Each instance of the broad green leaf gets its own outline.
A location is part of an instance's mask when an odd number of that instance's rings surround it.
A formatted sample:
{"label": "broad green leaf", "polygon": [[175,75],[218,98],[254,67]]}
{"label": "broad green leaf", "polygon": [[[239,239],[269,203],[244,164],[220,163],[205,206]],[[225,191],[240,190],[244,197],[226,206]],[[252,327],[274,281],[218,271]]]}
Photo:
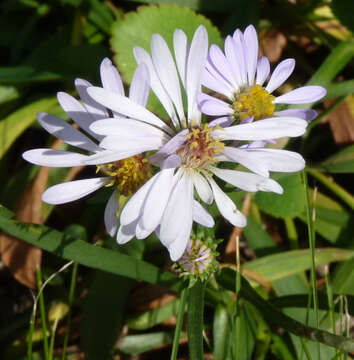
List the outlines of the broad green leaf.
{"label": "broad green leaf", "polygon": [[354,173],[354,145],[351,145],[340,151],[330,157],[321,163],[317,166],[327,172],[334,173]]}
{"label": "broad green leaf", "polygon": [[[119,350],[123,352],[123,353],[135,355],[136,354],[140,354],[150,350],[152,350],[160,346],[171,343],[173,338],[173,334],[165,332],[157,332],[153,333],[138,335],[131,335],[124,337],[121,341],[119,345]],[[185,334],[182,335],[185,337]]]}
{"label": "broad green leaf", "polygon": [[302,185],[300,174],[296,173],[295,174],[285,175],[277,175],[272,177],[284,188],[284,193],[281,195],[258,191],[255,196],[255,201],[261,210],[273,216],[283,218],[296,216],[302,213],[305,207],[305,197],[303,183]]}
{"label": "broad green leaf", "polygon": [[[137,66],[133,54],[133,47],[138,46],[142,47],[150,53],[150,42],[153,34],[158,33],[162,35],[172,51],[173,47],[173,34],[176,29],[182,29],[191,41],[195,30],[202,24],[207,28],[209,36],[209,44],[214,43],[222,46],[222,39],[219,32],[208,19],[201,15],[197,15],[192,9],[182,8],[176,5],[170,5],[166,4],[159,6],[148,6],[139,8],[137,12],[133,12],[126,14],[124,18],[115,22],[112,27],[112,37],[111,42],[113,49],[116,53],[115,60],[126,82],[130,83],[134,72]],[[155,96],[151,94],[148,106],[152,111],[156,112],[161,116],[165,118],[166,114],[161,105]]]}
{"label": "broad green leaf", "polygon": [[9,234],[43,249],[63,258],[77,262],[82,265],[101,270],[114,274],[145,281],[167,287],[173,290],[181,289],[182,283],[176,276],[169,272],[164,271],[153,265],[130,256],[108,249],[98,247],[79,239],[74,239],[69,236],[45,226],[24,223],[9,219],[10,211],[2,206],[0,208],[0,228]]}
{"label": "broad green leaf", "polygon": [[354,3],[353,1],[341,0],[333,0],[330,4],[331,7],[334,13],[337,17],[342,23],[343,25],[347,26],[350,30],[354,32],[353,16],[354,10]]}
{"label": "broad green leaf", "polygon": [[[242,278],[241,296],[245,297],[246,299],[258,309],[268,323],[282,328],[298,336],[318,342],[349,352],[350,351],[354,351],[354,340],[340,336],[334,335],[326,331],[307,326],[296,320],[286,315],[278,310],[272,305],[261,297],[251,286],[246,279]],[[235,292],[235,282],[236,272],[230,269],[224,269],[217,276],[219,283],[227,289]]]}
{"label": "broad green leaf", "polygon": [[[278,254],[270,255],[248,262],[243,265],[244,269],[250,270],[272,281],[307,270],[311,269],[311,253],[309,249],[304,250],[295,250],[283,252]],[[316,249],[315,256],[316,265],[322,265],[334,262],[347,260],[354,257],[354,250],[349,250],[337,248],[326,248],[324,249]]]}
{"label": "broad green leaf", "polygon": [[167,304],[152,310],[143,313],[135,316],[130,316],[127,320],[126,325],[130,328],[134,330],[144,330],[152,327],[157,325],[170,318],[177,315],[180,302],[179,299],[175,299]]}
{"label": "broad green leaf", "polygon": [[333,291],[340,294],[347,294],[354,295],[354,259],[350,259],[352,260],[347,261],[342,264],[335,270],[332,282],[333,286]]}
{"label": "broad green leaf", "polygon": [[37,112],[52,112],[58,111],[59,105],[58,105],[56,97],[48,97],[36,101],[12,113],[8,116],[0,121],[0,158],[2,157],[12,144],[36,119]]}
{"label": "broad green leaf", "polygon": [[30,66],[17,66],[15,67],[8,67],[4,68],[4,67],[0,68],[0,83],[19,83],[38,82],[53,81],[58,80],[62,78],[61,74],[49,71],[43,71],[39,70],[34,67]]}

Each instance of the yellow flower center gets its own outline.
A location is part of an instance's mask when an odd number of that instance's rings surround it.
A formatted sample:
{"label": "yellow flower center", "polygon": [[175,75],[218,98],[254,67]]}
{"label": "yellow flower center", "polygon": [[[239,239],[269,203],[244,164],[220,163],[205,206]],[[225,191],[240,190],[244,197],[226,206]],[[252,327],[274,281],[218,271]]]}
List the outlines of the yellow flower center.
{"label": "yellow flower center", "polygon": [[259,85],[254,85],[253,87],[246,89],[247,90],[236,95],[232,105],[235,113],[235,117],[240,120],[243,120],[249,117],[254,117],[254,120],[258,120],[263,118],[272,116],[276,106],[272,103],[275,98],[274,96],[270,95],[268,91],[264,89]]}
{"label": "yellow flower center", "polygon": [[111,186],[116,185],[121,194],[125,196],[129,196],[135,193],[152,175],[151,167],[147,160],[140,155],[133,156],[116,162],[97,166],[97,171],[101,171],[105,174],[112,177],[112,181],[106,186]]}
{"label": "yellow flower center", "polygon": [[220,154],[224,147],[224,144],[219,140],[212,137],[211,133],[213,129],[206,124],[200,125],[202,126],[194,127],[189,129],[189,133],[186,137],[187,141],[176,153],[181,157],[182,165],[186,168],[204,168],[210,163],[218,161],[213,156]]}

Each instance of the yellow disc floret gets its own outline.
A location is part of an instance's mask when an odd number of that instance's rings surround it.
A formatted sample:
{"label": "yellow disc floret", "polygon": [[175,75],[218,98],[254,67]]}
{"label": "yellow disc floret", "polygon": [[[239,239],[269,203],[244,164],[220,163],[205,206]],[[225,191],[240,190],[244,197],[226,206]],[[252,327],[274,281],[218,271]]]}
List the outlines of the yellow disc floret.
{"label": "yellow disc floret", "polygon": [[194,168],[192,169],[205,168],[209,163],[216,162],[215,155],[219,155],[223,149],[224,145],[221,141],[217,139],[212,137],[211,133],[213,129],[206,124],[197,127],[193,127],[189,129],[189,133],[186,137],[187,141],[176,153],[181,157],[182,165],[186,168]]}
{"label": "yellow disc floret", "polygon": [[97,166],[97,170],[102,172],[107,175],[112,177],[112,181],[106,186],[111,186],[116,185],[118,189],[122,195],[129,196],[135,193],[152,175],[151,169],[150,165],[147,160],[140,155],[136,155],[134,156],[120,160],[116,162]]}
{"label": "yellow disc floret", "polygon": [[254,120],[258,120],[263,118],[272,116],[276,106],[272,103],[275,98],[274,96],[270,95],[270,93],[259,85],[255,85],[238,94],[236,94],[232,106],[234,110],[235,116],[238,120],[243,120],[249,117],[254,117]]}

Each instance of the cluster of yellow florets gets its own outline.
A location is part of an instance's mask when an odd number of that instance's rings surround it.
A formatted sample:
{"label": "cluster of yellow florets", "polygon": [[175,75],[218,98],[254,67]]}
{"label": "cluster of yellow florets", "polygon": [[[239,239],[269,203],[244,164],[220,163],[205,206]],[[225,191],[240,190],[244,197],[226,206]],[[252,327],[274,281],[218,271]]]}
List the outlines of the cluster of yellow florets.
{"label": "cluster of yellow florets", "polygon": [[120,160],[116,162],[97,166],[98,171],[101,171],[105,174],[112,177],[112,181],[107,185],[110,186],[116,185],[118,189],[122,195],[129,196],[135,193],[152,175],[150,164],[148,163],[147,159],[145,159],[140,155],[135,155],[135,156]]}
{"label": "cluster of yellow florets", "polygon": [[224,144],[219,140],[212,137],[211,134],[213,128],[209,127],[207,123],[197,127],[193,127],[189,129],[189,133],[186,137],[187,141],[177,152],[180,157],[182,161],[182,165],[187,168],[191,168],[195,169],[200,168],[205,168],[208,164],[216,161],[215,156],[216,155],[220,154],[224,147]]}
{"label": "cluster of yellow florets", "polygon": [[274,96],[270,95],[270,93],[259,85],[254,85],[254,86],[241,93],[237,94],[234,101],[232,105],[235,113],[235,117],[240,120],[243,120],[249,117],[253,116],[255,121],[263,118],[272,116],[276,106],[272,103],[275,98]]}

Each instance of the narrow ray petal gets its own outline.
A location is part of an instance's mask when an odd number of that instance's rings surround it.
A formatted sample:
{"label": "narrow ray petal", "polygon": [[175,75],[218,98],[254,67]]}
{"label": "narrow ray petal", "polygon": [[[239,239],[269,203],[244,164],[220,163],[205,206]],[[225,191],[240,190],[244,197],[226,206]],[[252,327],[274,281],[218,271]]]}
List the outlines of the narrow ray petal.
{"label": "narrow ray petal", "polygon": [[34,164],[42,166],[57,167],[68,167],[79,166],[83,165],[86,160],[91,157],[77,153],[65,151],[48,149],[44,148],[39,148],[37,149],[29,150],[22,154],[22,156],[25,160]]}
{"label": "narrow ray petal", "polygon": [[275,104],[305,104],[315,102],[323,98],[326,94],[326,89],[320,86],[304,86],[289,92],[276,98],[273,102]]}
{"label": "narrow ray petal", "polygon": [[263,85],[269,75],[270,71],[270,64],[268,58],[267,58],[263,56],[258,61],[257,65],[256,84]]}
{"label": "narrow ray petal", "polygon": [[117,69],[116,68],[112,63],[110,59],[106,58],[102,61],[100,68],[100,73],[102,84],[104,89],[110,90],[124,96],[124,89],[122,81]]}
{"label": "narrow ray petal", "polygon": [[129,98],[136,103],[144,107],[146,106],[148,100],[150,89],[150,79],[148,69],[146,64],[142,63],[138,65],[138,66],[134,74],[130,87]]}
{"label": "narrow ray petal", "polygon": [[209,213],[198,201],[194,200],[193,203],[193,220],[203,226],[211,228],[215,225],[214,219],[213,218]]}
{"label": "narrow ray petal", "polygon": [[106,229],[106,230],[112,238],[117,231],[118,225],[118,221],[117,214],[119,207],[118,191],[116,190],[115,189],[110,197],[105,208],[104,215],[104,221]]}
{"label": "narrow ray petal", "polygon": [[295,65],[295,60],[293,59],[285,59],[279,63],[273,72],[269,81],[265,89],[270,93],[271,93],[283,84],[289,77],[292,73],[294,69]]}

